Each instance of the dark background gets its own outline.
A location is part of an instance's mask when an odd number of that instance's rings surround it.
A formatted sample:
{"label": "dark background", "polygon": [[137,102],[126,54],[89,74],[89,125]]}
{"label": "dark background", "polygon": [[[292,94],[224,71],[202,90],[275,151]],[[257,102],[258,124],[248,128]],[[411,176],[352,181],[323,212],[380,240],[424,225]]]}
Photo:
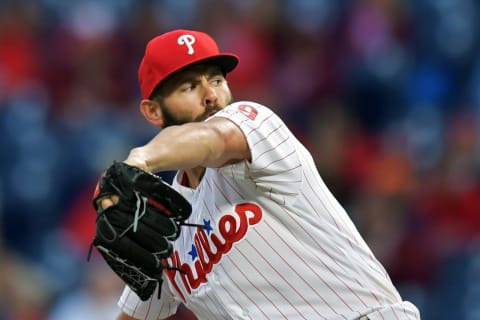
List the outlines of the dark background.
{"label": "dark background", "polygon": [[[480,319],[480,98],[479,1],[473,0],[277,0],[168,0],[149,1],[129,0],[79,1],[45,0],[0,1],[0,320],[37,320],[112,319],[122,284],[96,255],[89,264],[85,258],[93,233],[94,214],[90,199],[99,173],[115,159],[124,159],[131,148],[144,143],[158,131],[141,118],[138,108],[140,95],[135,74],[146,43],[151,37],[174,28],[194,28],[208,32],[217,39],[222,50],[240,55],[240,66],[228,78],[236,100],[255,100],[277,111],[312,153],[322,176],[343,205],[378,258],[384,264],[404,298],[416,303],[425,319]],[[186,313],[175,319],[191,319]]]}

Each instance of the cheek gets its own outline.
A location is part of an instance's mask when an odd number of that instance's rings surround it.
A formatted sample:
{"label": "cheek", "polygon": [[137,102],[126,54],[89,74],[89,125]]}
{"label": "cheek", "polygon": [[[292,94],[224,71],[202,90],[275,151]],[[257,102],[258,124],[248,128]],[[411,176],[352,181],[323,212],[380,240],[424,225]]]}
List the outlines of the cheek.
{"label": "cheek", "polygon": [[230,103],[231,103],[232,97],[231,91],[227,85],[225,85],[225,86],[221,91],[221,95],[219,95],[219,97],[221,100],[221,104],[226,105]]}
{"label": "cheek", "polygon": [[193,110],[195,110],[198,103],[193,95],[189,95],[183,94],[185,95],[177,95],[170,97],[168,101],[167,102],[168,107],[172,114],[178,116],[193,112]]}
{"label": "cheek", "polygon": [[190,97],[185,97],[175,105],[176,109],[172,109],[173,113],[177,119],[181,122],[188,122],[195,121],[200,116],[204,114],[205,108],[202,106],[197,97],[189,96]]}

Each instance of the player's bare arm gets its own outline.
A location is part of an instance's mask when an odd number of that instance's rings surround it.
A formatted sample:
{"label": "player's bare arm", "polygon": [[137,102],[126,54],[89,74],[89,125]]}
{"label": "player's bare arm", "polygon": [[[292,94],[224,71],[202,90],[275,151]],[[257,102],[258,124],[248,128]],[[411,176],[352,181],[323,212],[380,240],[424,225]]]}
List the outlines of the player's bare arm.
{"label": "player's bare arm", "polygon": [[220,167],[225,164],[250,159],[250,152],[244,135],[237,125],[227,119],[221,118],[213,118],[205,122],[190,123],[178,126],[167,127],[163,130],[148,143],[144,146],[132,149],[128,157],[125,162],[132,165],[140,167],[148,171],[153,172],[178,169],[189,169],[199,167]]}
{"label": "player's bare arm", "polygon": [[[124,163],[139,167],[150,172],[156,172],[170,170],[187,169],[194,170],[200,167],[220,167],[228,163],[233,163],[244,160],[250,160],[250,151],[245,136],[238,126],[228,119],[217,117],[204,122],[189,123],[182,125],[165,128],[150,141],[146,145],[132,149]],[[106,208],[119,202],[116,195],[109,197],[105,197],[101,202],[101,207]],[[199,180],[195,178],[189,175],[189,180]]]}

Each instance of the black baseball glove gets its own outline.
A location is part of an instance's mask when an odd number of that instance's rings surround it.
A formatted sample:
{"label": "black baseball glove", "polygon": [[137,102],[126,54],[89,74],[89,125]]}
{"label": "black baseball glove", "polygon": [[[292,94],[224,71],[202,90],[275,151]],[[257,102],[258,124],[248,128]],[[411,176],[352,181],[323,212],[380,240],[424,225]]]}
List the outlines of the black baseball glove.
{"label": "black baseball glove", "polygon": [[[105,172],[100,179],[94,194],[93,204],[98,214],[96,222],[96,234],[92,244],[100,253],[114,272],[144,301],[150,298],[158,284],[158,291],[159,297],[161,292],[162,276],[163,269],[170,267],[163,262],[172,252],[172,242],[180,236],[181,226],[191,214],[191,205],[183,197],[160,178],[139,168],[128,165],[122,162],[114,162]],[[102,197],[116,195],[120,198],[118,203],[105,209],[100,208],[99,202]]]}

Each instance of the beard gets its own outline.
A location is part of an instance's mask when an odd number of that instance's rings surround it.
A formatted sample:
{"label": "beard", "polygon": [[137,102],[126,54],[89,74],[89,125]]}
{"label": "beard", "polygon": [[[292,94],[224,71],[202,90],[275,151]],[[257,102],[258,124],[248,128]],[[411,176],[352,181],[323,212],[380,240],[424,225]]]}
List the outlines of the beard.
{"label": "beard", "polygon": [[[205,120],[212,115],[217,112],[224,108],[218,104],[210,104],[206,106],[205,112],[194,118],[193,119],[184,117],[178,117],[173,114],[170,110],[163,102],[164,101],[159,101],[160,107],[162,111],[163,115],[164,122],[163,129],[170,126],[181,125],[186,123],[195,122],[201,122]],[[226,105],[233,103],[233,98],[230,94],[230,98]]]}
{"label": "beard", "polygon": [[170,126],[181,125],[188,122],[182,119],[180,119],[174,116],[170,110],[163,105],[161,103],[161,107],[163,116],[164,123],[163,128],[169,127]]}

